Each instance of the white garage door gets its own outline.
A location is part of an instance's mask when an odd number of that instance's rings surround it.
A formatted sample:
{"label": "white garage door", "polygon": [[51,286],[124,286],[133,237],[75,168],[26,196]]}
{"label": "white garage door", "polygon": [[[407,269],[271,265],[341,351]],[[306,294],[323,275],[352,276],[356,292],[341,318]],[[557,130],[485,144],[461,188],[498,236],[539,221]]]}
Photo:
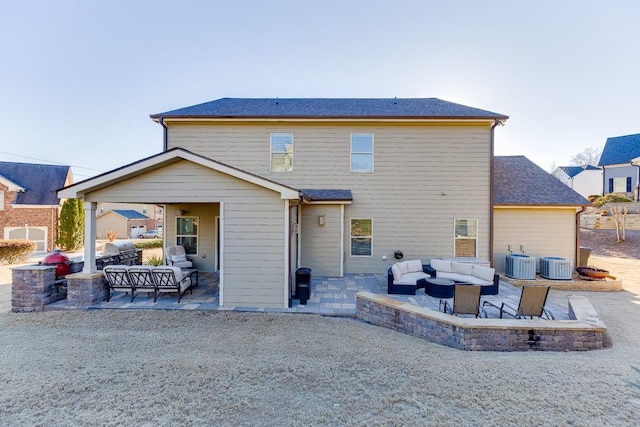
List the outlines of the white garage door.
{"label": "white garage door", "polygon": [[31,240],[37,244],[36,251],[43,252],[41,251],[46,251],[47,243],[47,227],[6,227],[4,234],[6,239],[22,239]]}

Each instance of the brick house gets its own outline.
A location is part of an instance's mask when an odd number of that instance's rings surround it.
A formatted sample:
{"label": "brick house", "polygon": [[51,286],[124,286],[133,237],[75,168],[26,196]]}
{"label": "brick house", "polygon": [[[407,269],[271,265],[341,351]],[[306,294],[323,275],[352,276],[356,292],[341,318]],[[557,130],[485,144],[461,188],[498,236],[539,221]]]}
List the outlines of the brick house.
{"label": "brick house", "polygon": [[49,165],[6,162],[0,162],[0,238],[5,239],[27,239],[36,242],[36,251],[50,251],[54,249],[57,237],[59,213],[61,208],[62,200],[58,198],[56,190],[73,183],[73,178],[70,166]]}

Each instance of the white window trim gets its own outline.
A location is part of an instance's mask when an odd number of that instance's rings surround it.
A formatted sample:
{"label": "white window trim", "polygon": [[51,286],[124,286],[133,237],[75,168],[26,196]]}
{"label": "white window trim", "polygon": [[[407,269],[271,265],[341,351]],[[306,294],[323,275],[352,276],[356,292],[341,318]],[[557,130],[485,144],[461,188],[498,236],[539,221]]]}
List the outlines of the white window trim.
{"label": "white window trim", "polygon": [[[372,218],[360,217],[353,217],[349,219],[349,251],[350,257],[357,258],[369,258],[373,257],[374,250],[373,245],[373,230],[374,226]],[[371,232],[370,236],[371,244],[371,255],[353,255],[352,250],[352,244],[353,238],[351,234],[352,220],[371,220]]]}
{"label": "white window trim", "polygon": [[[374,171],[375,157],[374,159],[375,146],[374,133],[361,132],[357,133],[350,133],[350,173],[373,173]],[[371,152],[353,152],[353,135],[371,135]],[[353,154],[371,154],[371,171],[353,171]]]}
{"label": "white window trim", "polygon": [[[175,216],[175,224],[176,228],[175,229],[176,233],[175,238],[176,245],[178,245],[178,237],[196,237],[196,254],[186,254],[192,256],[198,256],[199,252],[200,239],[199,235],[200,231],[200,221],[198,216],[185,215],[183,216]],[[178,220],[183,218],[194,218],[198,225],[198,230],[196,234],[178,234]]]}
{"label": "white window trim", "polygon": [[[475,256],[478,257],[478,243],[479,239],[478,232],[479,231],[478,226],[478,219],[468,218],[454,218],[453,223],[453,253],[454,257],[457,256],[456,251],[456,240],[468,240],[475,239]],[[456,237],[456,222],[461,220],[470,221],[475,221],[475,225],[476,235],[475,237]]]}
{"label": "white window trim", "polygon": [[[295,148],[294,137],[293,133],[283,132],[270,132],[269,147],[269,168],[270,172],[277,173],[290,173],[294,171],[294,156]],[[278,153],[274,153],[272,143],[274,135],[289,135],[291,138],[292,151],[291,152],[291,169],[282,171],[277,170],[273,170],[273,154],[283,154],[279,152]],[[284,154],[287,154],[286,151]]]}
{"label": "white window trim", "polygon": [[[47,226],[25,226],[21,227],[4,227],[4,233],[5,239],[9,239],[9,235],[11,231],[22,229],[26,229],[26,240],[30,240],[37,243],[41,242],[43,243],[44,251],[47,251],[48,245],[48,232],[49,230]],[[44,240],[38,240],[30,239],[29,232],[32,229],[36,229],[44,232]]]}
{"label": "white window trim", "polygon": [[0,191],[0,211],[3,210],[4,210],[4,191]]}

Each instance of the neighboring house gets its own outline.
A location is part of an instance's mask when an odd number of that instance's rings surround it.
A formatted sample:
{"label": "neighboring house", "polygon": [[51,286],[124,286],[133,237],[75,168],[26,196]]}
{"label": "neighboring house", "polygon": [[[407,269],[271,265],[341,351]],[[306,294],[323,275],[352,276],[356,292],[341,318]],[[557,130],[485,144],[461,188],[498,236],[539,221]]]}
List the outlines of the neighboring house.
{"label": "neighboring house", "polygon": [[50,251],[54,249],[58,235],[58,221],[62,200],[57,197],[56,190],[73,183],[73,178],[70,166],[47,165],[9,162],[0,162],[0,238],[5,239],[27,239],[36,242],[36,251]]}
{"label": "neighboring house", "polygon": [[592,195],[600,195],[602,192],[602,169],[598,167],[590,165],[585,166],[562,166],[557,168],[553,173],[554,176],[566,185],[584,197],[587,198]]}
{"label": "neighboring house", "polygon": [[589,203],[585,198],[565,185],[524,156],[497,156],[494,160],[494,182],[495,188],[494,217],[493,266],[498,271],[505,272],[506,255],[513,253],[535,256],[538,262],[540,257],[552,256],[570,259],[574,268],[579,255],[579,230],[580,220],[579,215]]}
{"label": "neighboring house", "polygon": [[136,238],[142,233],[148,230],[154,229],[155,225],[153,219],[135,210],[118,209],[111,210],[97,216],[96,221],[96,237],[100,239],[106,239],[108,231],[118,231],[117,238]]}
{"label": "neighboring house", "polygon": [[[346,273],[383,272],[395,261],[394,252],[401,251],[406,259],[418,258],[427,261],[434,257],[471,256],[491,259],[491,186],[494,128],[507,120],[508,116],[435,99],[223,99],[150,116],[164,128],[164,148],[161,153],[62,189],[61,196],[84,198],[87,218],[94,216],[97,202],[158,204],[165,206],[165,244],[184,244],[200,271],[219,271],[221,306],[289,306],[297,267],[311,267],[313,276],[342,276]],[[85,261],[94,256],[90,232],[86,236]],[[94,268],[92,262],[85,262],[85,273]]]}
{"label": "neighboring house", "polygon": [[640,181],[640,163],[635,160],[640,157],[640,134],[635,134],[626,136],[612,137],[608,138],[604,147],[598,166],[601,166],[603,170],[603,185],[602,194],[605,195],[609,193],[621,193],[631,198],[637,199],[636,187]]}
{"label": "neighboring house", "polygon": [[154,220],[154,225],[149,227],[149,230],[154,229],[162,229],[163,224],[164,210],[162,206],[150,204],[122,203],[113,203],[105,202],[103,203],[98,203],[97,210],[97,214],[100,215],[111,210],[134,210]]}

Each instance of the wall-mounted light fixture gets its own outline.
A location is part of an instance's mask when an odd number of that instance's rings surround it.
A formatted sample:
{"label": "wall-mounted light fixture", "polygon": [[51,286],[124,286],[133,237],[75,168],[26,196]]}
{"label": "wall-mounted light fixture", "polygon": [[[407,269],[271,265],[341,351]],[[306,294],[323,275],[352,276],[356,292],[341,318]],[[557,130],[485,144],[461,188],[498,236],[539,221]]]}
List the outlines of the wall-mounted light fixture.
{"label": "wall-mounted light fixture", "polygon": [[174,214],[177,216],[181,216],[185,214],[187,212],[183,210],[174,210]]}
{"label": "wall-mounted light fixture", "polygon": [[325,224],[325,215],[323,214],[318,216],[318,225],[320,226],[324,226]]}

